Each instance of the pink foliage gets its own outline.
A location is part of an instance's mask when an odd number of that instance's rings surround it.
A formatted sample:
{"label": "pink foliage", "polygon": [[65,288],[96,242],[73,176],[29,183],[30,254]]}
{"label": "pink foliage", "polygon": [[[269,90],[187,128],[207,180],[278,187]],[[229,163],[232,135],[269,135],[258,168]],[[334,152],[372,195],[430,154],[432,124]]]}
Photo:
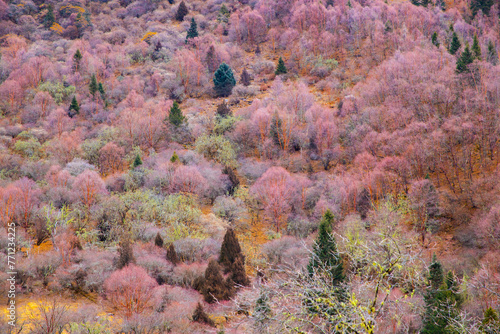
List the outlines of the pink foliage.
{"label": "pink foliage", "polygon": [[88,169],[76,177],[73,185],[73,189],[77,191],[81,202],[88,207],[95,203],[98,195],[101,194],[106,193],[105,185],[103,181],[97,172]]}
{"label": "pink foliage", "polygon": [[140,314],[154,306],[156,302],[155,297],[155,289],[158,285],[156,281],[148,275],[143,268],[130,264],[124,268],[113,273],[107,278],[104,284],[104,288],[107,298],[115,308],[123,312],[127,318],[135,314]]}
{"label": "pink foliage", "polygon": [[275,225],[278,232],[282,224],[286,222],[292,206],[292,200],[296,195],[295,183],[291,175],[286,170],[281,167],[272,167],[265,172],[254,184],[251,189],[252,193],[263,203],[265,212],[268,217]]}

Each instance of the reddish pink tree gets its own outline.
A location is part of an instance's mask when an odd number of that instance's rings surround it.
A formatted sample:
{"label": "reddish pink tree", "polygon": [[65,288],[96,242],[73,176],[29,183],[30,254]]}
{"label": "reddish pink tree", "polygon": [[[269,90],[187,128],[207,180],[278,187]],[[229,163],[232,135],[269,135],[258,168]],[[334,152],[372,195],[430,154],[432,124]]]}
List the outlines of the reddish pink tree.
{"label": "reddish pink tree", "polygon": [[118,146],[114,142],[110,142],[103,146],[100,151],[99,162],[101,174],[105,175],[109,175],[118,170],[122,167],[122,158],[124,155],[124,149]]}
{"label": "reddish pink tree", "polygon": [[13,111],[20,105],[22,100],[24,96],[23,90],[21,86],[18,81],[12,80],[7,80],[0,85],[0,96],[9,106],[11,111]]}
{"label": "reddish pink tree", "polygon": [[254,184],[251,189],[252,193],[263,203],[265,212],[268,217],[276,227],[276,230],[279,231],[282,223],[285,223],[291,210],[292,202],[296,195],[295,182],[288,172],[283,167],[272,167],[265,172]]}
{"label": "reddish pink tree", "polygon": [[191,193],[199,195],[203,193],[208,187],[207,181],[200,173],[196,167],[192,166],[179,166],[173,174],[171,186],[171,190],[175,192],[184,192]]}
{"label": "reddish pink tree", "polygon": [[39,203],[39,197],[41,192],[37,185],[34,181],[25,177],[13,183],[13,186],[18,190],[15,192],[16,210],[16,215],[18,220],[24,227],[28,227],[30,221],[34,210]]}
{"label": "reddish pink tree", "polygon": [[84,172],[77,176],[72,188],[76,190],[81,201],[85,206],[89,207],[95,202],[98,195],[106,192],[105,185],[103,181],[97,172],[89,170],[85,170]]}
{"label": "reddish pink tree", "polygon": [[107,298],[115,308],[124,313],[125,317],[129,318],[134,314],[140,314],[155,304],[155,297],[154,290],[158,285],[156,281],[148,275],[143,268],[130,264],[122,269],[114,272],[105,280],[104,287]]}

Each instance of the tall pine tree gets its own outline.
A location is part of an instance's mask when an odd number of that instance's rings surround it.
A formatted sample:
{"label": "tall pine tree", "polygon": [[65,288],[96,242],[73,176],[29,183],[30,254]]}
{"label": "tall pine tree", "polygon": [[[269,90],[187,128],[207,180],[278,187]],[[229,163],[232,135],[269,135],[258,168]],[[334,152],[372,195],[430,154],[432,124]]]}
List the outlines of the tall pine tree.
{"label": "tall pine tree", "polygon": [[310,275],[311,275],[316,271],[326,271],[330,275],[333,284],[339,284],[344,280],[343,265],[340,255],[337,250],[335,239],[331,234],[332,230],[332,225],[334,221],[334,216],[330,210],[327,210],[323,216],[320,224],[317,238],[313,247],[313,253],[307,268]]}
{"label": "tall pine tree", "polygon": [[97,80],[95,74],[92,74],[89,85],[89,90],[90,94],[94,96],[95,98],[95,95],[98,90],[98,85]]}
{"label": "tall pine tree", "polygon": [[182,1],[179,5],[176,13],[176,17],[175,17],[177,21],[183,21],[185,16],[189,13],[188,9],[184,1]]}
{"label": "tall pine tree", "polygon": [[450,54],[455,55],[458,50],[460,49],[461,45],[461,43],[456,32],[453,32],[452,39],[449,49]]}
{"label": "tall pine tree", "polygon": [[222,96],[223,97],[231,95],[232,90],[236,83],[233,73],[230,67],[226,63],[222,63],[216,71],[215,71],[213,80],[215,92],[216,92],[218,96]]}
{"label": "tall pine tree", "polygon": [[434,32],[431,39],[433,45],[436,45],[434,46],[439,47],[440,44],[438,40],[438,36],[437,32]]}
{"label": "tall pine tree", "polygon": [[494,45],[492,41],[490,40],[488,44],[488,51],[487,60],[493,65],[497,65],[498,61],[498,56],[495,45]]}
{"label": "tall pine tree", "polygon": [[470,50],[468,45],[466,45],[464,52],[462,52],[461,56],[457,59],[456,68],[456,72],[459,73],[463,73],[469,71],[468,66],[469,65],[473,63],[474,59],[474,58]]}
{"label": "tall pine tree", "polygon": [[173,106],[170,108],[168,118],[170,123],[175,126],[178,127],[185,121],[185,119],[184,115],[183,115],[178,103],[174,100]]}
{"label": "tall pine tree", "polygon": [[49,4],[48,7],[48,11],[44,18],[43,23],[45,28],[49,28],[54,24],[55,20],[54,11],[53,13],[53,8],[52,4]]}
{"label": "tall pine tree", "polygon": [[220,271],[220,267],[216,260],[211,260],[208,265],[205,272],[205,278],[201,292],[206,302],[212,303],[218,300],[227,300],[233,296],[234,292],[232,287],[233,283],[229,281],[231,280],[224,281],[223,277]]}
{"label": "tall pine tree", "polygon": [[186,40],[185,42],[187,43],[188,39],[192,39],[193,38],[198,37],[197,25],[195,20],[192,17],[190,27],[187,33]]}
{"label": "tall pine tree", "polygon": [[475,33],[473,41],[472,50],[473,53],[475,58],[479,60],[481,59],[481,47],[480,47],[477,35]]}
{"label": "tall pine tree", "polygon": [[78,114],[80,109],[78,102],[76,99],[76,96],[73,96],[73,97],[70,104],[68,112],[69,116],[72,117],[76,114]]}
{"label": "tall pine tree", "polygon": [[79,70],[80,67],[80,63],[83,57],[79,49],[78,48],[73,56],[73,69],[75,72]]}
{"label": "tall pine tree", "polygon": [[175,245],[171,244],[170,245],[167,250],[166,257],[166,259],[172,263],[172,264],[176,265],[181,262],[180,261],[174,246]]}
{"label": "tall pine tree", "polygon": [[239,242],[233,229],[232,228],[228,228],[224,236],[220,251],[219,259],[219,263],[228,271],[234,261],[239,257],[244,257]]}
{"label": "tall pine tree", "polygon": [[281,56],[278,61],[278,63],[275,72],[276,75],[285,74],[287,73],[287,69],[283,60]]}
{"label": "tall pine tree", "polygon": [[470,4],[470,8],[472,13],[472,17],[473,19],[480,9],[486,16],[488,16],[491,8],[495,1],[491,0],[472,0]]}
{"label": "tall pine tree", "polygon": [[106,96],[104,88],[101,82],[99,82],[98,86],[98,90],[103,101],[106,101]]}
{"label": "tall pine tree", "polygon": [[441,263],[437,261],[435,254],[429,268],[429,274],[428,278],[429,284],[426,294],[424,295],[425,305],[425,313],[423,317],[423,327],[420,334],[449,334],[447,328],[451,320],[457,316],[463,301],[462,297],[458,292],[458,287],[454,275],[450,272],[444,277]]}

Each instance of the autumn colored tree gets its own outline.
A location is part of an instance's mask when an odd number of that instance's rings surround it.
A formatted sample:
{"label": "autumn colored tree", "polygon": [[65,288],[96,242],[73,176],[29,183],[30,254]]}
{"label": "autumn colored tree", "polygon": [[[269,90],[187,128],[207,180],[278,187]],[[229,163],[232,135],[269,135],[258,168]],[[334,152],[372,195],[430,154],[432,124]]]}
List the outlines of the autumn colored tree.
{"label": "autumn colored tree", "polygon": [[226,63],[222,63],[214,74],[213,82],[214,84],[214,88],[218,96],[223,96],[223,97],[231,95],[232,89],[236,83],[231,69]]}
{"label": "autumn colored tree", "polygon": [[15,80],[11,80],[9,79],[5,81],[0,85],[0,96],[4,102],[9,107],[11,111],[14,111],[21,103],[24,97],[24,92],[20,84]]}
{"label": "autumn colored tree", "polygon": [[217,69],[219,67],[220,63],[219,57],[217,56],[216,51],[214,45],[210,45],[205,58],[205,61],[207,65],[208,69],[210,73],[214,73]]}
{"label": "autumn colored tree", "polygon": [[430,180],[425,179],[418,181],[414,181],[411,186],[408,196],[411,204],[411,208],[415,210],[417,218],[416,227],[421,235],[422,246],[425,242],[425,237],[428,227],[428,223],[429,219],[435,217],[439,211],[439,200],[437,192],[434,186]]}
{"label": "autumn colored tree", "polygon": [[144,149],[152,149],[156,148],[160,141],[164,139],[167,134],[167,130],[163,122],[163,121],[166,116],[166,112],[160,109],[156,109],[152,106],[148,106],[143,112],[138,122],[137,133]]}
{"label": "autumn colored tree", "polygon": [[124,149],[118,146],[114,142],[110,142],[103,146],[99,152],[99,164],[102,175],[108,175],[113,173],[116,171],[121,169],[122,165],[122,158],[125,154]]}
{"label": "autumn colored tree", "polygon": [[183,21],[184,17],[189,13],[189,11],[184,1],[182,1],[179,5],[176,14],[175,19],[178,21]]}
{"label": "autumn colored tree", "polygon": [[27,178],[28,177],[23,177],[23,178],[13,183],[14,197],[13,197],[16,202],[15,209],[15,213],[18,221],[24,228],[28,227],[32,219],[34,213],[34,209],[38,206],[39,202],[39,197],[41,193],[38,186],[34,181]]}
{"label": "autumn colored tree", "polygon": [[153,278],[151,278],[143,268],[130,264],[122,269],[114,272],[108,277],[104,283],[104,288],[107,298],[110,302],[118,311],[123,312],[124,316],[128,318],[135,314],[141,314],[148,309],[155,305],[155,294],[154,290],[158,284]]}
{"label": "autumn colored tree", "polygon": [[81,202],[88,208],[93,205],[96,201],[98,195],[106,192],[105,186],[103,181],[97,172],[87,169],[82,173],[77,176],[73,184],[73,188],[77,193]]}
{"label": "autumn colored tree", "polygon": [[292,178],[288,172],[281,167],[272,167],[265,172],[254,184],[251,189],[254,194],[264,206],[264,210],[267,216],[275,226],[278,233],[282,225],[287,221],[295,194],[295,186]]}

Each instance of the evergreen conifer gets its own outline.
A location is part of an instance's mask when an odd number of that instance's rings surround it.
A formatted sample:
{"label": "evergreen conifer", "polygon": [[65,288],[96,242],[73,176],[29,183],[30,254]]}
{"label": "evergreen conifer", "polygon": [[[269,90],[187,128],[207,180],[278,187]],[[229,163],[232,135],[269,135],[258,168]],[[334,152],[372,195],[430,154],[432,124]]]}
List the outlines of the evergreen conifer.
{"label": "evergreen conifer", "polygon": [[188,40],[193,38],[198,37],[197,25],[195,20],[192,17],[190,27],[187,33],[186,40],[186,44]]}
{"label": "evergreen conifer", "polygon": [[472,50],[473,53],[475,58],[479,60],[481,59],[481,47],[480,47],[478,39],[476,34],[475,33],[473,41]]}
{"label": "evergreen conifer", "polygon": [[142,160],[139,154],[136,154],[136,155],[133,162],[133,168],[137,168],[139,166],[143,164]]}
{"label": "evergreen conifer", "polygon": [[488,44],[488,51],[487,60],[493,65],[497,65],[498,61],[498,55],[496,49],[496,48],[492,41],[490,40]]}
{"label": "evergreen conifer", "polygon": [[44,22],[43,20],[44,26],[45,28],[49,28],[54,24],[55,20],[54,11],[53,13],[53,8],[52,4],[49,4],[48,7],[48,11],[44,18]]}
{"label": "evergreen conifer", "polygon": [[178,257],[177,253],[173,244],[170,244],[170,245],[167,250],[166,257],[166,259],[172,263],[172,264],[176,265],[181,262],[180,261]]}
{"label": "evergreen conifer", "polygon": [[192,318],[193,321],[206,324],[210,326],[215,326],[215,324],[213,320],[209,318],[209,317],[205,312],[200,302],[198,302],[197,307],[196,307],[194,312]]}
{"label": "evergreen conifer", "polygon": [[155,245],[158,247],[162,248],[164,243],[163,239],[160,234],[159,232],[158,232],[155,238]]}
{"label": "evergreen conifer", "polygon": [[189,11],[184,1],[182,1],[179,5],[175,17],[177,21],[183,21],[185,16],[189,13]]}
{"label": "evergreen conifer", "polygon": [[437,47],[439,47],[440,44],[438,40],[438,36],[437,32],[434,32],[432,36],[432,44],[436,46]]}
{"label": "evergreen conifer", "polygon": [[232,90],[236,83],[231,69],[226,63],[222,63],[216,71],[215,70],[213,81],[215,90],[218,96],[222,96],[223,97],[231,95]]}
{"label": "evergreen conifer", "polygon": [[310,275],[312,275],[315,270],[323,270],[329,273],[333,284],[339,284],[344,280],[343,265],[340,255],[337,250],[335,239],[331,234],[334,217],[331,211],[327,210],[323,216],[320,224],[317,238],[313,247],[313,254],[307,268]]}
{"label": "evergreen conifer", "polygon": [[90,94],[94,96],[95,98],[95,95],[98,90],[98,85],[97,80],[95,74],[92,74],[89,85],[89,90]]}
{"label": "evergreen conifer", "polygon": [[244,256],[242,253],[241,248],[235,233],[232,228],[228,228],[226,232],[221,246],[219,259],[219,263],[228,271],[233,263],[238,257],[242,257],[244,262]]}
{"label": "evergreen conifer", "polygon": [[83,56],[80,51],[78,48],[73,56],[73,69],[75,72],[79,70],[81,59],[82,61]]}
{"label": "evergreen conifer", "polygon": [[129,239],[128,238],[121,241],[120,245],[118,250],[119,256],[117,263],[117,269],[121,269],[131,263],[135,263],[135,258],[133,252],[132,246]]}
{"label": "evergreen conifer", "polygon": [[185,119],[184,115],[183,115],[178,103],[175,101],[170,109],[168,117],[171,124],[177,127],[179,127],[185,120]]}
{"label": "evergreen conifer", "polygon": [[468,45],[466,45],[464,52],[462,52],[461,56],[457,59],[456,68],[456,72],[459,73],[463,73],[469,70],[468,65],[472,64],[474,60],[474,58],[470,50]]}
{"label": "evergreen conifer", "polygon": [[450,54],[455,55],[458,50],[460,49],[461,45],[461,43],[456,32],[453,32],[452,39],[449,50]]}
{"label": "evergreen conifer", "polygon": [[232,297],[234,291],[232,287],[233,283],[229,281],[224,281],[223,277],[220,271],[220,267],[216,260],[211,260],[209,263],[205,272],[205,280],[201,291],[204,298],[207,303],[212,303],[218,300],[227,300]]}
{"label": "evergreen conifer", "polygon": [[286,74],[287,73],[287,69],[283,60],[281,56],[278,61],[278,65],[277,66],[275,72],[276,75]]}
{"label": "evergreen conifer", "polygon": [[70,117],[73,117],[74,115],[79,113],[80,107],[75,95],[73,97],[70,104],[68,112]]}
{"label": "evergreen conifer", "polygon": [[174,150],[174,152],[171,158],[170,159],[171,162],[174,163],[179,160],[179,158],[176,152]]}

